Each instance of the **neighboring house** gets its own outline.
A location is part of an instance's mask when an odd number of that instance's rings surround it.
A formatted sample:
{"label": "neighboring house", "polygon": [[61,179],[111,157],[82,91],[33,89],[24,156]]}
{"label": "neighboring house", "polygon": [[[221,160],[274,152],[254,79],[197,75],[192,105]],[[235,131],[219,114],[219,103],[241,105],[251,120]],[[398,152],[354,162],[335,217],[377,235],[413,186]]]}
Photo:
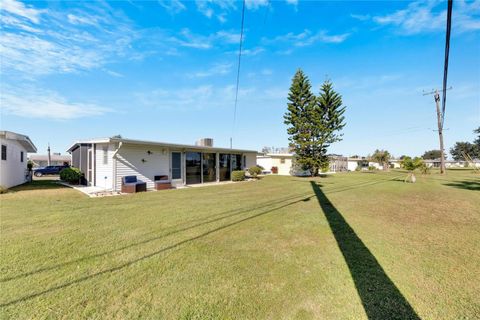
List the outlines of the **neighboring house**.
{"label": "neighboring house", "polygon": [[27,152],[33,153],[37,151],[35,146],[28,136],[8,131],[0,131],[1,156],[0,165],[0,187],[9,188],[27,182],[29,175],[27,169]]}
{"label": "neighboring house", "polygon": [[210,182],[231,181],[231,170],[243,170],[256,164],[257,151],[213,147],[213,141],[209,139],[199,140],[205,145],[188,145],[117,138],[104,138],[75,142],[67,151],[72,155],[72,166],[79,168],[84,174],[88,185],[102,187],[108,190],[120,191],[122,182],[122,177],[134,175],[140,180],[146,182],[149,189],[154,188],[155,176],[167,175],[173,186],[189,185]]}
{"label": "neighboring house", "polygon": [[272,168],[275,167],[278,169],[278,175],[294,175],[292,166],[293,160],[294,155],[289,153],[267,153],[265,154],[257,156],[257,165],[263,167],[267,172],[272,171]]}
{"label": "neighboring house", "polygon": [[50,165],[48,162],[48,155],[33,154],[28,156],[28,160],[32,161],[35,168],[49,166],[47,165],[58,166],[67,165],[71,165],[71,155],[62,155],[59,153],[53,153],[50,157]]}

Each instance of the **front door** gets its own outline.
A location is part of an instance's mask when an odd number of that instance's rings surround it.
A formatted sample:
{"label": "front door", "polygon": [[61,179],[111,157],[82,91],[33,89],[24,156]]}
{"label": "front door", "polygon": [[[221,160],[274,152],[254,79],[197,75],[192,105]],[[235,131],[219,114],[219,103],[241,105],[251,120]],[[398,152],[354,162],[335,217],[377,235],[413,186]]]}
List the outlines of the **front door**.
{"label": "front door", "polygon": [[171,180],[172,186],[176,186],[181,185],[183,184],[182,169],[182,157],[181,152],[172,152],[171,155]]}
{"label": "front door", "polygon": [[93,179],[93,163],[92,148],[89,148],[87,154],[88,154],[87,161],[87,183],[88,185],[92,185]]}

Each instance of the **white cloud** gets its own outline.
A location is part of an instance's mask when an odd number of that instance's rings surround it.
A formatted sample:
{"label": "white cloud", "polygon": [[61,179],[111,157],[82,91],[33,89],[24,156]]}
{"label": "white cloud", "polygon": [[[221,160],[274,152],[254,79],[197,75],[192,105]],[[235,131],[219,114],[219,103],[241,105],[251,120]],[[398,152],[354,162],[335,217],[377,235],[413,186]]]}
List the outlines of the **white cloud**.
{"label": "white cloud", "polygon": [[215,16],[221,23],[228,21],[226,17],[228,12],[236,9],[235,2],[234,0],[196,0],[197,10],[209,19]]}
{"label": "white cloud", "polygon": [[164,8],[166,9],[168,13],[174,15],[186,10],[186,6],[179,0],[158,0],[159,4]]}
{"label": "white cloud", "polygon": [[298,0],[286,0],[286,3],[293,6],[296,12],[297,10],[298,12]]}
{"label": "white cloud", "polygon": [[216,64],[214,65],[210,68],[206,70],[195,72],[188,75],[189,77],[194,78],[203,78],[218,75],[224,75],[229,74],[232,68],[232,64],[230,63],[225,63],[223,64]]}
{"label": "white cloud", "polygon": [[101,5],[89,6],[83,9],[72,9],[68,12],[45,10],[38,10],[26,7],[21,3],[11,0],[7,0],[7,6],[1,6],[2,22],[2,35],[0,39],[0,53],[2,61],[2,71],[8,75],[32,79],[38,76],[55,73],[64,73],[81,71],[99,67],[120,57],[124,58],[128,53],[132,53],[131,45],[136,35],[129,22],[123,15]]}
{"label": "white cloud", "polygon": [[[242,50],[242,55],[247,56],[255,56],[265,51],[265,49],[261,47],[257,47],[250,49],[246,49]],[[237,54],[238,54],[238,52],[234,52]]]}
{"label": "white cloud", "polygon": [[368,15],[354,14],[350,14],[350,17],[357,20],[362,21],[367,21],[371,19],[371,16],[367,14]]}
{"label": "white cloud", "polygon": [[171,42],[180,46],[199,49],[211,49],[214,45],[231,44],[236,44],[239,42],[240,36],[239,34],[223,30],[207,35],[194,34],[187,28],[183,28],[178,35],[169,37],[168,40]]}
{"label": "white cloud", "polygon": [[325,30],[321,30],[314,34],[310,30],[306,29],[303,32],[296,34],[292,32],[282,35],[276,37],[272,39],[268,39],[264,38],[263,42],[268,44],[273,43],[283,42],[290,43],[295,46],[300,47],[309,46],[319,42],[326,43],[340,43],[344,41],[348,38],[350,34],[348,33],[333,35],[328,34]]}
{"label": "white cloud", "polygon": [[[186,87],[177,89],[169,90],[161,88],[146,92],[140,92],[136,94],[137,101],[145,106],[163,109],[167,109],[183,111],[188,111],[194,109],[201,110],[209,108],[226,108],[233,106],[235,95],[235,85],[220,86],[206,85],[201,85],[194,87]],[[255,92],[255,88],[239,88],[239,100],[246,99],[251,96]]]}
{"label": "white cloud", "polygon": [[[389,25],[398,27],[400,33],[409,35],[425,32],[444,31],[446,26],[446,17],[447,13],[446,6],[446,2],[424,2],[417,1],[409,4],[405,9],[399,10],[389,14],[381,16],[373,16],[373,21],[380,25]],[[480,1],[476,1],[468,3],[464,1],[456,1],[452,13],[452,32],[463,32],[480,30]]]}
{"label": "white cloud", "polygon": [[14,0],[2,0],[1,10],[3,10],[9,13],[29,20],[34,23],[38,24],[40,21],[40,15],[46,11],[33,8],[29,6],[25,6],[22,2]]}
{"label": "white cloud", "polygon": [[110,109],[102,107],[89,103],[85,103],[71,102],[62,96],[55,92],[31,87],[6,87],[4,86],[0,97],[2,114],[9,114],[21,117],[32,118],[41,118],[59,120],[67,120],[92,116],[99,116],[111,111]]}
{"label": "white cloud", "polygon": [[261,7],[267,6],[269,5],[269,1],[267,0],[245,0],[245,4],[246,8],[252,10],[256,10],[260,8]]}

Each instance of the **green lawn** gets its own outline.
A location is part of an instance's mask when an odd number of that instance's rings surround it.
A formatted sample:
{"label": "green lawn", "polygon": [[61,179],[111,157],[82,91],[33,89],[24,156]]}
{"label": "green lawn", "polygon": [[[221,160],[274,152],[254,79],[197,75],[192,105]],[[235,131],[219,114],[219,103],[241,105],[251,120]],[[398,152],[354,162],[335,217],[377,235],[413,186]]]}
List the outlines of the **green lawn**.
{"label": "green lawn", "polygon": [[363,319],[479,319],[480,313],[480,178],[471,171],[448,171],[447,177],[434,174],[419,177],[416,184],[403,183],[404,173],[351,173],[316,179],[269,176],[259,181],[207,187],[144,193],[120,197],[88,198],[73,190],[45,181],[17,188],[14,192],[1,195],[1,283],[0,302],[2,319],[111,319]]}

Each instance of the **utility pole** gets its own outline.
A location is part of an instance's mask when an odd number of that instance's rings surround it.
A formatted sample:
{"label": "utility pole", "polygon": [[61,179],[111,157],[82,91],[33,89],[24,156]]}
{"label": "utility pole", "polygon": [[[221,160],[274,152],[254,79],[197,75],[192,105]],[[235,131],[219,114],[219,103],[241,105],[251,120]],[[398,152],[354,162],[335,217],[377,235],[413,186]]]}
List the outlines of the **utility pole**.
{"label": "utility pole", "polygon": [[[444,150],[443,131],[443,122],[444,116],[440,106],[440,95],[438,91],[438,89],[436,89],[429,92],[423,93],[424,96],[433,94],[436,105],[437,120],[439,139],[441,155],[440,160],[441,160],[440,173],[444,174],[446,169],[445,166],[445,154]],[[449,90],[453,88],[451,87],[450,87],[444,90]]]}
{"label": "utility pole", "polygon": [[435,89],[434,98],[436,105],[437,117],[438,129],[440,148],[441,154],[440,158],[441,162],[440,167],[440,172],[441,174],[445,174],[445,161],[444,148],[443,133],[442,122],[443,116],[440,107],[440,96],[437,89],[436,91]]}
{"label": "utility pole", "polygon": [[47,165],[50,166],[51,164],[51,159],[50,146],[48,142],[47,154],[48,158],[47,159]]}

